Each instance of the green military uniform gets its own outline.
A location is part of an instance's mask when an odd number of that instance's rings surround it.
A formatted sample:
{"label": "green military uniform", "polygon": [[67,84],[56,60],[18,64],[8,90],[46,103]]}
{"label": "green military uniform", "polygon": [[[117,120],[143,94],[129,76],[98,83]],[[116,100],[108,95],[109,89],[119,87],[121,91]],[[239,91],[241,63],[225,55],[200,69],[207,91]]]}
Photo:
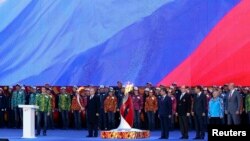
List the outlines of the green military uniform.
{"label": "green military uniform", "polygon": [[47,125],[47,117],[49,113],[50,113],[52,108],[51,103],[51,97],[49,95],[45,94],[36,94],[36,105],[40,107],[39,108],[37,114],[37,131],[36,135],[40,135],[40,123],[43,116],[44,121],[43,124],[44,122],[43,129],[43,135],[46,135]]}

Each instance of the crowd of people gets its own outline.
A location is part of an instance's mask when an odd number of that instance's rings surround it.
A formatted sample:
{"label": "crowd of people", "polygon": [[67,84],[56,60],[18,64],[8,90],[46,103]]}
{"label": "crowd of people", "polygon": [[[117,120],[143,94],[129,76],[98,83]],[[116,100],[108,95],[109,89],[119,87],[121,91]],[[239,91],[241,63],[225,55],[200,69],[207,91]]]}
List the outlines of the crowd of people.
{"label": "crowd of people", "polygon": [[[133,101],[134,113],[134,121],[133,128],[152,130],[162,129],[161,138],[168,138],[170,130],[180,129],[182,139],[189,139],[188,132],[194,128],[196,131],[195,139],[204,139],[208,124],[227,124],[229,125],[250,124],[250,91],[249,87],[241,86],[236,86],[232,83],[221,86],[178,86],[174,84],[167,86],[162,85],[155,87],[150,82],[142,87],[134,86],[133,90],[129,93]],[[39,108],[36,113],[36,136],[40,135],[41,127],[43,128],[43,135],[46,135],[47,128],[52,129],[58,128],[66,130],[72,128],[77,130],[89,128],[89,137],[97,137],[97,130],[108,130],[116,128],[119,124],[120,120],[119,109],[122,103],[125,87],[119,80],[117,86],[109,87],[103,85],[97,86],[84,86],[80,91],[78,86],[66,87],[51,86],[48,84],[36,87],[28,86],[23,86],[19,84],[12,86],[2,86],[0,89],[0,128],[22,128],[22,109],[18,108],[19,104],[39,105]]]}

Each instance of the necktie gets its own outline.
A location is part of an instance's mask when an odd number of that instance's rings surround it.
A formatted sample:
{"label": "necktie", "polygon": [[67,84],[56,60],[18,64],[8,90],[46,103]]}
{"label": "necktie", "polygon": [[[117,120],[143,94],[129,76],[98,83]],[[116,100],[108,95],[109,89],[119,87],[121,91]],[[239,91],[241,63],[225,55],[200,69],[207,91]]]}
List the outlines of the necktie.
{"label": "necktie", "polygon": [[233,91],[231,91],[229,97],[232,97]]}

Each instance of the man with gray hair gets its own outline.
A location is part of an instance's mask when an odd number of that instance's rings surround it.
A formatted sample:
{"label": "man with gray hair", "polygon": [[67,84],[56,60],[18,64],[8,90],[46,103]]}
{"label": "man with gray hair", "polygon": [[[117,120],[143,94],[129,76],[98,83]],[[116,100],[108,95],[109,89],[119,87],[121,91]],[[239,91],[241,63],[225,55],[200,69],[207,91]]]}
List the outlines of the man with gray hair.
{"label": "man with gray hair", "polygon": [[227,117],[227,121],[228,125],[233,125],[231,124],[238,125],[240,124],[240,114],[241,100],[241,96],[237,90],[235,89],[234,84],[235,83],[230,83],[228,86],[229,90],[228,97],[226,103],[226,107],[225,107],[226,109],[225,114],[226,112],[228,119]]}
{"label": "man with gray hair", "polygon": [[100,101],[99,97],[96,94],[95,96],[96,91],[95,88],[91,87],[89,91],[90,92],[90,96],[89,96],[86,108],[87,112],[87,120],[88,136],[86,137],[98,137],[98,119],[99,115]]}

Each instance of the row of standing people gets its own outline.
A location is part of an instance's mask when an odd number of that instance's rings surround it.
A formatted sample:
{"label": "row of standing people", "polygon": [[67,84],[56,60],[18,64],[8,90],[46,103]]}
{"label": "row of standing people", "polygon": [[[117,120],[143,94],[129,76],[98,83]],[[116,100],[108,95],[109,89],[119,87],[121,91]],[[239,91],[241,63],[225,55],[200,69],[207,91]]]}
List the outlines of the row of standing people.
{"label": "row of standing people", "polygon": [[[234,87],[233,89],[235,94],[229,94],[233,91],[231,89],[227,93],[220,90],[222,89],[218,89],[218,93],[220,98],[222,113],[222,117],[215,119],[211,117],[211,113],[211,109],[217,109],[213,111],[215,111],[219,109],[209,105],[213,102],[216,103],[215,100],[211,99],[211,95],[205,94],[206,103],[205,108],[204,117],[200,118],[195,116],[192,117],[195,119],[203,119],[201,120],[194,120],[195,122],[199,122],[203,123],[202,130],[204,130],[207,122],[205,117],[210,117],[211,119],[211,123],[222,123],[221,119],[224,119],[224,113],[226,113],[227,117],[228,124],[239,124],[240,120],[239,116],[243,108],[249,115],[249,96],[242,100],[242,97]],[[134,128],[146,128],[141,125],[148,125],[147,129],[154,129],[157,122],[158,116],[158,106],[160,102],[161,95],[160,94],[160,88],[153,89],[149,87],[145,89],[145,94],[143,95],[140,94],[137,87],[135,87],[132,96],[133,101],[135,109],[135,120]],[[121,100],[123,95],[123,90],[122,86],[118,85],[118,88],[114,90],[111,88],[107,91],[105,91],[104,86],[100,86],[98,93],[96,94],[98,97],[100,105],[99,114],[99,128],[103,130],[107,129],[111,129],[115,127],[118,123],[117,116],[121,104]],[[49,119],[53,116],[53,112],[57,110],[61,113],[61,120],[63,123],[63,128],[66,129],[69,127],[69,112],[72,112],[74,116],[74,120],[76,128],[80,128],[81,117],[80,115],[86,111],[79,106],[76,98],[75,94],[67,94],[65,91],[65,87],[62,87],[61,94],[57,95],[52,93],[51,89],[47,89],[46,92],[51,99],[51,113],[46,115]],[[14,114],[15,126],[17,127],[21,122],[18,121],[22,120],[22,111],[16,106],[19,104],[27,104],[27,100],[29,104],[35,104],[38,91],[36,91],[36,88],[31,88],[31,93],[27,97],[24,90],[22,90],[20,85],[16,85],[15,91],[13,91],[10,100],[5,104],[1,104],[1,112],[7,109],[2,105],[10,105],[11,109]],[[182,123],[183,119],[178,116],[178,109],[184,109],[182,108],[178,108],[180,102],[179,98],[183,92],[183,88],[177,89],[177,87],[167,88],[167,95],[171,98],[172,108],[172,115],[170,119],[170,127],[173,126],[174,119],[178,119],[180,125],[182,130]],[[188,99],[186,103],[192,107],[194,106],[194,102],[195,96],[191,94],[196,92],[191,92],[189,88],[185,88],[185,90],[191,98],[190,103]],[[81,102],[84,108],[87,104],[87,100],[89,93],[87,88],[86,90],[82,95]],[[145,119],[149,124],[141,124],[141,122],[145,122]],[[189,123],[185,123],[183,127],[187,127]],[[109,99],[114,102],[104,102]],[[1,96],[1,103],[5,103]],[[209,90],[204,89],[204,93]],[[190,115],[185,118],[190,119]],[[230,83],[229,88],[233,87]],[[214,92],[210,90],[210,94]],[[238,110],[234,112],[235,108]],[[74,93],[77,88],[75,87]],[[182,135],[185,137],[188,135]],[[237,100],[230,100],[235,99]]]}

